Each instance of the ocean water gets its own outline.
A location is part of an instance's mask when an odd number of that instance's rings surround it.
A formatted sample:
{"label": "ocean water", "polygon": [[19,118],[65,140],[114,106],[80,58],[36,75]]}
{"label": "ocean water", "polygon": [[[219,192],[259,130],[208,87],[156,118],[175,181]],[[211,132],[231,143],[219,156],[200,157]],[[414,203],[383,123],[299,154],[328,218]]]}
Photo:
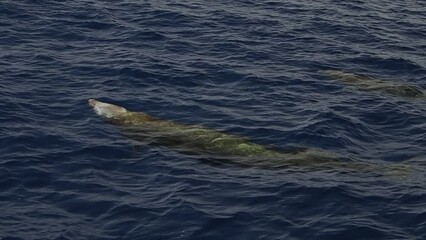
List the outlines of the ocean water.
{"label": "ocean water", "polygon": [[[405,98],[362,90],[344,85],[321,74],[322,70],[334,69],[372,76],[386,81],[426,88],[426,2],[419,0],[401,1],[379,0],[365,1],[309,0],[269,1],[238,0],[234,1],[147,1],[125,0],[103,1],[20,1],[2,0],[0,7],[0,239],[293,239],[426,239],[426,100]],[[86,103],[90,97],[121,105],[133,111],[142,111],[159,118],[200,125],[251,139],[255,142],[286,150],[299,147],[316,148],[343,156],[353,161],[379,166],[404,165],[410,170],[402,176],[385,176],[380,170],[361,172],[338,169],[269,169],[207,163],[198,157],[175,151],[164,146],[136,145],[115,126],[99,118]]]}

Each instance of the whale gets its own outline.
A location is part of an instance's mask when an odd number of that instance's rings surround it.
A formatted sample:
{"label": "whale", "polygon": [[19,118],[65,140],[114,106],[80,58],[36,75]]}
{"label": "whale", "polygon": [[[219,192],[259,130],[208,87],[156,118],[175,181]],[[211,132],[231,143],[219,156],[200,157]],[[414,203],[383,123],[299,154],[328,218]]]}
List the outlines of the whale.
{"label": "whale", "polygon": [[[374,166],[371,164],[345,159],[338,155],[321,149],[300,147],[293,150],[286,151],[278,150],[273,147],[256,143],[248,138],[230,134],[220,131],[211,129],[198,125],[191,125],[180,123],[170,120],[164,120],[154,117],[143,112],[130,111],[123,107],[109,103],[103,102],[93,99],[89,99],[88,103],[93,109],[96,114],[111,123],[121,127],[127,136],[134,140],[149,145],[158,145],[167,147],[186,154],[202,156],[204,160],[207,159],[212,162],[222,164],[231,164],[249,167],[258,167],[270,169],[296,167],[306,169],[331,169],[338,168],[347,169],[351,171],[363,171],[375,169],[381,171],[385,168],[378,166]],[[392,168],[392,171],[396,170],[399,171],[399,168]]]}
{"label": "whale", "polygon": [[337,80],[347,85],[352,86],[365,91],[369,91],[378,92],[390,95],[408,98],[426,99],[426,92],[420,86],[404,84],[392,81],[379,79],[369,76],[352,73],[347,72],[339,70],[323,70],[322,73],[330,78]]}

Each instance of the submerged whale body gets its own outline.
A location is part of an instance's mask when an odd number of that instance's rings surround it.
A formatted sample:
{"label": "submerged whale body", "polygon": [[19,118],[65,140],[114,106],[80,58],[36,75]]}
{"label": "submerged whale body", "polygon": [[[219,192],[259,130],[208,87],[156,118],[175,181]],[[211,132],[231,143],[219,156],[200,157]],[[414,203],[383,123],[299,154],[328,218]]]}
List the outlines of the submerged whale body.
{"label": "submerged whale body", "polygon": [[267,146],[261,145],[253,142],[246,138],[228,134],[203,127],[195,125],[187,125],[168,120],[160,120],[142,112],[133,112],[116,105],[98,101],[94,99],[89,99],[89,104],[97,114],[112,123],[122,126],[128,136],[131,138],[144,143],[162,145],[185,153],[196,154],[205,154],[214,158],[215,162],[236,164],[243,166],[257,166],[267,168],[273,168],[296,167],[325,169],[339,167],[351,170],[373,170],[372,164],[361,163],[350,161],[342,161],[342,159],[331,153],[316,149],[303,149],[287,152],[279,151]]}
{"label": "submerged whale body", "polygon": [[173,121],[165,120],[160,120],[141,112],[135,112],[127,111],[125,108],[91,99],[90,98],[89,103],[93,108],[97,114],[105,118],[114,123],[128,127],[127,129],[137,133],[133,135],[137,135],[143,134],[140,138],[148,138],[164,145],[181,145],[195,153],[197,152],[233,156],[272,156],[278,153],[264,146],[251,142],[245,138],[231,135],[199,126],[179,124]]}
{"label": "submerged whale body", "polygon": [[326,70],[321,72],[329,77],[344,83],[348,85],[353,86],[366,91],[374,91],[381,92],[392,95],[410,98],[426,98],[426,94],[423,89],[417,86],[411,85],[405,85],[398,83],[378,79],[368,76],[360,75],[346,72],[338,70]]}

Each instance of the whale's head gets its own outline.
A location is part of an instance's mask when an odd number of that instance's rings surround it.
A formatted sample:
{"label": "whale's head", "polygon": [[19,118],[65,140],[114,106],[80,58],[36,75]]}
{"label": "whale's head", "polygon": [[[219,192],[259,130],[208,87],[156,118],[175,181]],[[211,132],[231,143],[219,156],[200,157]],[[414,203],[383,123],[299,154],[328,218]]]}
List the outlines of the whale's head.
{"label": "whale's head", "polygon": [[90,99],[89,98],[88,103],[93,108],[97,115],[110,119],[111,119],[119,117],[128,112],[125,108],[115,105],[98,101],[94,99]]}
{"label": "whale's head", "polygon": [[338,79],[349,77],[353,77],[354,75],[355,74],[344,72],[345,71],[335,70],[324,70],[319,72],[325,75],[333,78]]}

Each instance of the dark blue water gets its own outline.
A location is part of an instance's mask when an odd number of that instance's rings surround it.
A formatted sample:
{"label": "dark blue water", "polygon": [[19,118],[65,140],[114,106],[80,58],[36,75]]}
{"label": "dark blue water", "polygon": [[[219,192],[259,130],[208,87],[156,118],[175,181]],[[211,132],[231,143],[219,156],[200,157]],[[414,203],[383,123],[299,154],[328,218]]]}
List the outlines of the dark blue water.
{"label": "dark blue water", "polygon": [[[403,1],[378,0],[370,1],[295,0],[287,1],[162,1],[81,1],[19,1],[5,0],[0,3],[0,239],[311,239],[426,239],[426,101],[392,96],[345,86],[320,74],[319,70],[336,69],[369,75],[386,80],[426,87],[426,2],[421,0]],[[403,164],[413,169],[406,176],[386,177],[374,171],[363,173],[329,169],[308,171],[295,168],[271,170],[207,164],[199,159],[161,146],[135,146],[118,128],[100,119],[86,104],[90,97],[122,105],[134,111],[143,111],[160,118],[204,126],[247,137],[260,144],[269,144],[284,150],[299,146],[322,149],[358,161],[374,165]]]}

